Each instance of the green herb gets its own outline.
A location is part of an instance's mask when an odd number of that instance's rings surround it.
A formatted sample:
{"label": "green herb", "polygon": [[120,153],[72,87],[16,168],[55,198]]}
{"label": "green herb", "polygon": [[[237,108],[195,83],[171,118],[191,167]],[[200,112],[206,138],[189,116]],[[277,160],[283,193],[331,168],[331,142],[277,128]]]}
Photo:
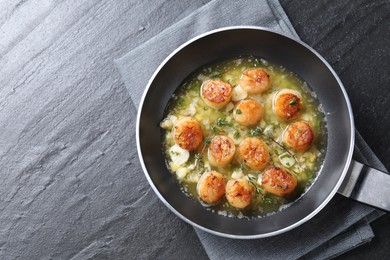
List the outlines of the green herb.
{"label": "green herb", "polygon": [[236,114],[242,114],[242,111],[240,109],[236,109]]}
{"label": "green herb", "polygon": [[279,152],[276,150],[274,150],[275,155],[279,156]]}
{"label": "green herb", "polygon": [[264,204],[272,204],[273,202],[274,201],[270,198],[265,196],[263,196],[262,200]]}
{"label": "green herb", "polygon": [[288,154],[285,154],[281,156],[281,159],[286,158],[290,158],[292,157]]}
{"label": "green herb", "polygon": [[192,85],[192,89],[197,93],[199,93],[200,89],[199,85],[195,83]]}
{"label": "green herb", "polygon": [[247,170],[248,168],[246,165],[242,164],[240,164],[240,169],[243,170]]}
{"label": "green herb", "polygon": [[179,153],[171,150],[170,153],[177,156]]}
{"label": "green herb", "polygon": [[211,143],[211,139],[209,138],[205,138],[205,142],[204,140],[205,144],[210,144]]}
{"label": "green herb", "polygon": [[211,78],[220,77],[221,76],[221,72],[219,71],[215,71],[213,72],[209,75]]}
{"label": "green herb", "polygon": [[293,98],[289,103],[289,105],[294,106],[292,105],[297,105],[298,103],[298,102],[294,96]]}
{"label": "green herb", "polygon": [[228,123],[225,119],[219,117],[219,118],[216,119],[216,122],[217,126],[232,126],[232,125]]}
{"label": "green herb", "polygon": [[211,129],[213,132],[217,132],[217,128],[214,124],[213,126],[212,124]]}
{"label": "green herb", "polygon": [[197,152],[194,156],[196,160],[200,160],[201,159],[201,155],[198,153]]}
{"label": "green herb", "polygon": [[256,127],[255,129],[251,129],[250,131],[250,135],[253,136],[260,136],[262,132],[263,131],[261,127]]}
{"label": "green herb", "polygon": [[256,185],[256,178],[251,176],[248,176],[248,180],[251,185],[255,188],[255,193],[258,194],[262,192],[263,190],[259,187]]}
{"label": "green herb", "polygon": [[282,185],[277,185],[278,188],[283,188]]}
{"label": "green herb", "polygon": [[233,133],[233,137],[236,139],[240,138],[241,135],[240,134],[238,131],[236,131]]}
{"label": "green herb", "polygon": [[185,105],[185,100],[181,99],[179,99],[178,102],[179,106],[182,107]]}
{"label": "green herb", "polygon": [[287,167],[288,166],[291,166],[289,162],[286,162]]}

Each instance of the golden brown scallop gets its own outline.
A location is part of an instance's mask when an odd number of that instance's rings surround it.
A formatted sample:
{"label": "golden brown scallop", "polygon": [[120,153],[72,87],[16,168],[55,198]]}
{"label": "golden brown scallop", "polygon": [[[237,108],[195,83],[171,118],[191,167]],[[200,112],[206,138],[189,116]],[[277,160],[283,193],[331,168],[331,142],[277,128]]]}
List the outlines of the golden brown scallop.
{"label": "golden brown scallop", "polygon": [[248,137],[243,140],[240,144],[238,148],[238,152],[241,159],[244,163],[254,170],[261,170],[265,168],[268,164],[270,160],[269,149],[267,145],[259,138],[253,137]]}
{"label": "golden brown scallop", "polygon": [[247,93],[252,94],[258,94],[263,92],[269,89],[271,85],[271,81],[269,75],[265,70],[258,68],[252,68],[244,71],[240,79],[239,84]]}
{"label": "golden brown scallop", "polygon": [[242,209],[248,206],[251,202],[254,190],[253,186],[245,179],[233,179],[229,180],[226,186],[226,197],[230,205],[231,205],[236,208],[241,209]]}
{"label": "golden brown scallop", "polygon": [[209,204],[212,204],[218,202],[225,194],[226,183],[225,179],[222,174],[216,171],[212,171],[208,172],[205,172],[201,177],[197,185],[197,192],[201,200]]}
{"label": "golden brown scallop", "polygon": [[311,145],[314,139],[314,135],[313,130],[311,126],[308,122],[304,121],[298,121],[296,122],[291,124],[287,126],[287,127],[283,134],[283,140],[285,144],[297,151],[300,152],[307,150]]}
{"label": "golden brown scallop", "polygon": [[274,95],[272,106],[273,110],[273,111],[277,116],[285,120],[289,120],[294,118],[298,116],[302,106],[301,94],[298,91],[289,89],[283,89],[279,91]]}
{"label": "golden brown scallop", "polygon": [[210,164],[214,166],[225,166],[230,163],[234,156],[236,151],[236,148],[233,140],[230,138],[226,136],[219,135],[214,137],[211,141],[210,146],[209,144],[208,156]]}
{"label": "golden brown scallop", "polygon": [[213,108],[218,109],[222,108],[223,107],[230,102],[230,101],[232,97],[232,87],[229,83],[219,80],[208,80],[202,84],[200,92],[202,98],[207,105]]}
{"label": "golden brown scallop", "polygon": [[297,181],[296,177],[288,172],[282,168],[277,167],[273,166],[266,169],[264,172],[262,179],[262,184],[265,190],[270,193],[274,194],[278,196],[284,196],[290,194],[295,189],[297,185]]}
{"label": "golden brown scallop", "polygon": [[236,121],[240,124],[245,126],[249,126],[258,124],[262,119],[264,115],[264,110],[263,106],[254,100],[243,100],[238,103],[236,107],[233,111],[233,116]]}
{"label": "golden brown scallop", "polygon": [[203,133],[202,128],[198,121],[191,117],[183,117],[176,122],[173,128],[172,134],[176,144],[177,144],[183,149],[190,151],[194,150],[199,147],[203,140]]}

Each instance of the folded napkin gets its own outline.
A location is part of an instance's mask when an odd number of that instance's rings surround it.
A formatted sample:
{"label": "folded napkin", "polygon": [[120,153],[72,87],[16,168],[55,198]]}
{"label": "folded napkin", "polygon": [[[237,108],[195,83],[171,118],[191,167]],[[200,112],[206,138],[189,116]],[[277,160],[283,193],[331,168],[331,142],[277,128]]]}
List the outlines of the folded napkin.
{"label": "folded napkin", "polygon": [[[337,194],[324,209],[312,219],[294,230],[274,237],[254,240],[237,240],[218,237],[197,229],[196,232],[208,255],[212,259],[238,258],[245,259],[259,258],[264,259],[289,259],[306,258],[325,259],[334,257],[371,240],[374,235],[370,227],[369,223],[384,213]],[[133,101],[135,106],[138,107],[142,94],[149,79],[157,67],[173,50],[193,37],[210,30],[222,27],[238,25],[253,25],[266,27],[293,37],[298,37],[288,18],[277,0],[250,0],[244,1],[224,0],[213,0],[178,22],[169,27],[116,61],[117,66]],[[355,159],[380,170],[387,171],[358,133],[356,133],[356,142],[354,155]]]}

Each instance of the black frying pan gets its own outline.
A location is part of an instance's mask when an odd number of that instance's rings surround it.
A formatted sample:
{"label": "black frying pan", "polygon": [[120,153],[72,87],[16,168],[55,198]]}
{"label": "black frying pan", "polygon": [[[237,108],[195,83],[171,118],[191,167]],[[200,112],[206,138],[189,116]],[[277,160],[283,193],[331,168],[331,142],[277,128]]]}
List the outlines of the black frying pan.
{"label": "black frying pan", "polygon": [[[304,43],[263,28],[246,26],[224,28],[207,33],[193,39],[183,45],[176,50],[164,61],[156,71],[149,82],[139,108],[137,124],[137,143],[140,160],[149,183],[163,203],[177,215],[189,223],[199,228],[217,235],[234,238],[259,238],[278,234],[298,226],[311,218],[321,210],[331,199],[343,183],[343,189],[347,194],[351,188],[351,183],[343,182],[346,175],[352,175],[362,172],[358,163],[354,164],[355,171],[348,171],[351,161],[354,144],[354,125],[351,107],[345,90],[340,80],[327,62],[316,52]],[[316,94],[325,111],[328,131],[327,150],[323,165],[317,178],[308,191],[289,207],[270,216],[249,219],[229,218],[208,211],[197,201],[185,195],[180,189],[179,185],[166,166],[161,141],[159,124],[163,118],[164,111],[171,96],[186,77],[198,68],[217,59],[235,57],[240,55],[250,55],[257,56],[284,66],[294,72],[302,78]],[[390,185],[390,178],[384,178]],[[385,206],[390,209],[389,202]]]}

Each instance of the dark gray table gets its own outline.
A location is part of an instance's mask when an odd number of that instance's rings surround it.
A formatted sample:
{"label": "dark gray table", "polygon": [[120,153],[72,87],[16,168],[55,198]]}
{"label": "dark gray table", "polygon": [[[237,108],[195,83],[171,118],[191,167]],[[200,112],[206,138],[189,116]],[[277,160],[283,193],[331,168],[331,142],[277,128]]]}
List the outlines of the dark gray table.
{"label": "dark gray table", "polygon": [[[134,134],[134,122],[135,110],[115,67],[113,61],[151,37],[150,28],[162,30],[171,24],[165,20],[155,20],[156,13],[169,13],[173,8],[182,10],[175,20],[181,19],[208,1],[175,1],[157,5],[141,1],[55,1],[19,1],[5,0],[0,3],[0,237],[0,259],[85,258],[160,258],[185,256],[195,259],[207,258],[191,227],[176,218],[160,203],[156,203],[159,213],[174,220],[175,230],[168,230],[163,223],[142,227],[132,226],[128,220],[139,202],[128,188],[133,181],[129,174],[139,166],[136,157]],[[379,158],[390,170],[390,112],[390,1],[370,1],[314,1],[306,0],[296,1],[280,0],[301,38],[324,56],[336,70],[348,91],[354,112],[357,128]],[[372,242],[339,257],[345,259],[390,258],[390,216],[386,215],[372,223],[376,236]],[[146,192],[140,189],[134,192]]]}

